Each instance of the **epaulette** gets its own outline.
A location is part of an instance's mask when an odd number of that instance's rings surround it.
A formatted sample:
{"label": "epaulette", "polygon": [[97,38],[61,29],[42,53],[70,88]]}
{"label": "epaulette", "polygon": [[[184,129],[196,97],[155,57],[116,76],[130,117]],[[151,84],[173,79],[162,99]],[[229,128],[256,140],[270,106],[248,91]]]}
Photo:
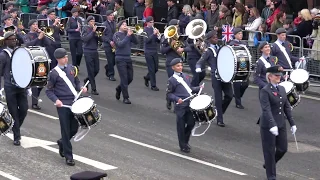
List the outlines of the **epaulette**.
{"label": "epaulette", "polygon": [[73,67],[73,71],[72,69],[71,72],[74,76],[75,77],[77,77],[78,73],[78,68],[75,66],[71,66]]}

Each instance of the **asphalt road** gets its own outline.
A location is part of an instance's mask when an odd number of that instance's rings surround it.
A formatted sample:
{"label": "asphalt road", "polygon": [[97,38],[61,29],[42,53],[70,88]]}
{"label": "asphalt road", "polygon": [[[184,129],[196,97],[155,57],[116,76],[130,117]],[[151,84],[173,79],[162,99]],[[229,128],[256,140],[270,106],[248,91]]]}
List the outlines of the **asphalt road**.
{"label": "asphalt road", "polygon": [[[104,74],[104,67],[105,61],[100,61],[100,73],[97,78],[97,88],[100,94],[99,96],[92,96],[102,115],[102,121],[90,131],[84,139],[78,142],[73,142],[73,150],[74,154],[116,167],[105,171],[108,175],[108,179],[117,180],[128,179],[143,180],[147,179],[184,180],[238,180],[265,179],[265,172],[262,166],[263,160],[259,130],[256,121],[260,111],[257,88],[248,88],[244,96],[243,103],[246,109],[242,110],[236,109],[233,101],[225,115],[226,128],[222,128],[213,124],[205,135],[200,137],[192,137],[190,142],[192,149],[190,154],[181,153],[178,146],[174,114],[166,109],[165,105],[166,73],[161,71],[157,75],[157,82],[160,92],[154,92],[144,86],[143,77],[147,72],[146,68],[134,67],[134,81],[129,87],[131,105],[126,105],[115,99],[115,88],[119,82],[119,76],[116,75],[117,82],[108,81]],[[289,151],[277,166],[277,173],[280,180],[295,180],[320,179],[320,124],[318,120],[320,116],[319,99],[302,98],[302,102],[293,112],[298,129],[297,134],[299,153],[295,147],[294,140],[288,129]],[[88,159],[81,162],[76,159],[76,166],[72,167],[65,165],[64,160],[53,150],[58,148],[56,144],[40,147],[16,147],[12,145],[12,141],[7,137],[0,137],[1,146],[0,150],[1,158],[0,179],[15,179],[3,177],[10,175],[23,180],[67,180],[71,174],[85,170],[104,171],[90,165]],[[48,141],[55,142],[60,136],[60,130],[55,107],[42,92],[41,114],[29,113],[22,127],[22,135]],[[207,81],[203,92],[213,94],[210,82]],[[86,70],[83,63],[79,77],[84,80]]]}

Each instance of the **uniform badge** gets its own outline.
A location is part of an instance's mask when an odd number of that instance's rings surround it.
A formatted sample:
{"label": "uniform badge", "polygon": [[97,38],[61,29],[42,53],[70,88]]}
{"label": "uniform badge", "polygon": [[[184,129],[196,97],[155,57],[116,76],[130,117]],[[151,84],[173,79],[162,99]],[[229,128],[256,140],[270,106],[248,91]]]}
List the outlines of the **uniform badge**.
{"label": "uniform badge", "polygon": [[239,66],[240,64],[239,70],[242,71],[247,69],[247,63],[245,58],[240,58],[239,61],[240,59],[240,63]]}
{"label": "uniform badge", "polygon": [[92,121],[93,119],[94,118],[90,115],[87,116],[88,121]]}
{"label": "uniform badge", "polygon": [[6,125],[5,126],[4,122],[0,121],[0,129],[4,128]]}
{"label": "uniform badge", "polygon": [[71,69],[70,74],[74,76],[75,78],[78,74],[78,70],[76,66],[74,66],[72,70]]}
{"label": "uniform badge", "polygon": [[45,76],[47,71],[46,67],[45,67],[44,63],[39,63],[37,70],[37,75],[40,76]]}

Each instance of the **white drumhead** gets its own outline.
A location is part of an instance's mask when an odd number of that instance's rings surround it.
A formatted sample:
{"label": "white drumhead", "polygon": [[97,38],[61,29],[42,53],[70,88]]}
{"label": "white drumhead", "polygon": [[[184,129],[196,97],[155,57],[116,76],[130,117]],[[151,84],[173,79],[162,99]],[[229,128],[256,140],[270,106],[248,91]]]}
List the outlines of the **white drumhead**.
{"label": "white drumhead", "polygon": [[33,69],[31,59],[32,61],[31,56],[27,50],[28,49],[23,48],[19,48],[15,50],[12,56],[11,69],[12,67],[12,74],[15,81],[18,85],[19,87],[24,88],[28,86],[31,80],[32,76]]}
{"label": "white drumhead", "polygon": [[309,73],[306,70],[302,69],[295,69],[297,70],[293,70],[290,75],[290,80],[293,80],[291,81],[297,84],[300,84],[305,82],[308,81],[309,77]]}
{"label": "white drumhead", "polygon": [[287,94],[290,90],[291,92],[292,87],[293,89],[294,84],[288,81],[285,81],[278,84],[282,86],[285,88]]}
{"label": "white drumhead", "polygon": [[220,78],[225,82],[230,82],[232,79],[235,73],[235,57],[233,49],[229,46],[223,46],[219,51],[217,59],[217,67]]}
{"label": "white drumhead", "polygon": [[91,108],[94,102],[91,98],[85,97],[80,99],[79,99],[75,102],[73,104],[71,108],[71,110],[73,113],[80,114],[85,112]]}
{"label": "white drumhead", "polygon": [[211,100],[212,100],[210,96],[206,95],[200,95],[196,97],[191,101],[189,106],[191,106],[189,107],[195,110],[203,109],[208,106],[211,102]]}

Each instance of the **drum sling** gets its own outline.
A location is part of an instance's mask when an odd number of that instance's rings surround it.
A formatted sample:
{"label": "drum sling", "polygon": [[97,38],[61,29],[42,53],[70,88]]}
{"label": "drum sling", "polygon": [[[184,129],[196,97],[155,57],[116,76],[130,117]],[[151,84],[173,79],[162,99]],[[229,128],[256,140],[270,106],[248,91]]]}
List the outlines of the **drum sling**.
{"label": "drum sling", "polygon": [[65,82],[75,97],[77,96],[77,92],[74,87],[73,85],[66,75],[66,73],[62,71],[60,67],[56,66],[54,69],[58,72],[59,75]]}
{"label": "drum sling", "polygon": [[269,62],[266,61],[266,60],[262,55],[259,59],[264,63],[266,69],[272,66],[271,65]]}
{"label": "drum sling", "polygon": [[213,53],[215,58],[217,55],[215,51],[214,48],[210,47],[207,48],[210,49]]}
{"label": "drum sling", "polygon": [[287,52],[286,51],[285,47],[282,46],[279,42],[280,41],[276,41],[275,44],[277,44],[277,45],[282,52],[286,58],[288,63],[289,63],[290,67],[291,68],[292,68],[292,64],[289,56]]}
{"label": "drum sling", "polygon": [[174,74],[173,76],[178,82],[182,84],[187,91],[190,96],[192,96],[192,92],[191,88],[187,85],[183,78],[178,76],[179,75]]}

